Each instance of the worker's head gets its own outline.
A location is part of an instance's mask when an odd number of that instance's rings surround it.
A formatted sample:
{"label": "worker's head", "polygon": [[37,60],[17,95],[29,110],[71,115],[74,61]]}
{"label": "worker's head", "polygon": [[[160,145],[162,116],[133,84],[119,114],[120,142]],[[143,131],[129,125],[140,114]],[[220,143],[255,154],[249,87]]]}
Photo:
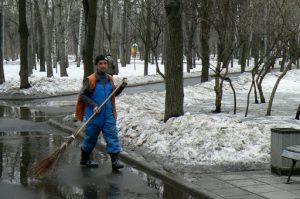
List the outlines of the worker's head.
{"label": "worker's head", "polygon": [[108,67],[108,60],[106,56],[104,55],[98,55],[95,59],[95,63],[96,69],[98,73],[103,73],[107,71]]}

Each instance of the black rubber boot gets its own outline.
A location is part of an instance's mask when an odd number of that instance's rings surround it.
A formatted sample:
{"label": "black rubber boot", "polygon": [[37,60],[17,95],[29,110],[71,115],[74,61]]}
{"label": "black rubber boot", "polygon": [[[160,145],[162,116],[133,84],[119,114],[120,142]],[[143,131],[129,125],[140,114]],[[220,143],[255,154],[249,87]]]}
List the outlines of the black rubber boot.
{"label": "black rubber boot", "polygon": [[112,169],[113,171],[117,171],[122,168],[124,168],[124,165],[119,162],[119,153],[110,153],[111,160],[112,164]]}
{"label": "black rubber boot", "polygon": [[86,152],[81,149],[81,156],[80,165],[86,167],[93,168],[97,168],[98,166],[99,165],[95,162],[91,160],[90,159],[90,153],[88,152]]}

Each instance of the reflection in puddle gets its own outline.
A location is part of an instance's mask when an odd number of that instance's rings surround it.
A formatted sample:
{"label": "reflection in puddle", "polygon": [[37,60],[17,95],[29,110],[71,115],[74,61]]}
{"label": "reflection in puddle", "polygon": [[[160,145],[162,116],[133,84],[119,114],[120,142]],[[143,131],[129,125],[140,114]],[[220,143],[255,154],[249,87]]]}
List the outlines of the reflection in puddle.
{"label": "reflection in puddle", "polygon": [[17,118],[25,120],[30,120],[36,122],[42,122],[46,121],[50,118],[54,116],[55,115],[47,115],[43,112],[38,110],[31,109],[27,107],[14,107],[4,106],[0,105],[0,117],[13,118]]}
{"label": "reflection in puddle", "polygon": [[[0,186],[1,198],[13,198],[20,195],[24,198],[99,198],[160,198],[185,199],[192,198],[157,179],[143,172],[130,168],[120,176],[112,176],[110,163],[106,156],[102,161],[100,170],[81,170],[77,163],[74,167],[74,162],[78,162],[80,154],[78,150],[79,146],[73,147],[74,151],[63,156],[59,167],[45,176],[44,178],[37,179],[30,176],[30,170],[35,162],[55,151],[63,142],[62,136],[39,132],[0,132]],[[27,107],[19,107],[0,105],[0,117],[15,118],[37,122],[43,122],[53,117],[58,117],[56,110],[52,113],[47,113]],[[17,191],[8,191],[10,188]]]}
{"label": "reflection in puddle", "polygon": [[[99,169],[90,169],[80,168],[77,164],[80,158],[78,142],[73,144],[77,146],[70,146],[55,169],[43,178],[37,179],[30,176],[30,170],[33,164],[42,157],[51,153],[61,145],[64,140],[61,135],[57,135],[40,132],[0,132],[0,186],[1,198],[12,198],[6,187],[13,186],[13,189],[18,190],[21,188],[28,194],[23,195],[20,189],[20,193],[25,198],[32,198],[33,194],[37,198],[123,198],[164,198],[181,199],[189,197],[167,185],[164,185],[162,181],[156,179],[143,172],[133,169],[128,168],[119,174],[112,174],[109,160],[103,159]],[[15,192],[11,190],[10,194]]]}
{"label": "reflection in puddle", "polygon": [[133,168],[130,170],[134,173],[136,173],[143,179],[147,182],[147,186],[148,186],[157,190],[158,190],[158,198],[173,199],[192,199],[193,197],[188,194],[181,191],[166,183],[143,172]]}

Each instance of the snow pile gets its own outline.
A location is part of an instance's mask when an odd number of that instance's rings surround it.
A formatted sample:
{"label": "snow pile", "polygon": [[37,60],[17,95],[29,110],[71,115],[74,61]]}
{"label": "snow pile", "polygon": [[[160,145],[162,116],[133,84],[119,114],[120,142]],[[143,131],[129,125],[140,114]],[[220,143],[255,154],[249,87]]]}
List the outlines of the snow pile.
{"label": "snow pile", "polygon": [[[163,122],[165,93],[159,92],[152,92],[130,95],[124,95],[119,98],[117,103],[119,116],[118,123],[120,130],[121,139],[125,147],[135,150],[142,150],[146,154],[152,156],[160,156],[162,162],[176,163],[193,166],[198,165],[233,165],[258,164],[268,163],[270,159],[270,129],[277,127],[290,127],[299,128],[300,122],[293,119],[282,104],[281,100],[274,100],[274,106],[282,107],[284,114],[280,116],[265,117],[260,111],[265,109],[268,104],[260,104],[253,108],[251,114],[259,115],[259,117],[244,118],[244,109],[246,96],[251,83],[251,74],[247,73],[233,79],[233,83],[237,90],[240,99],[244,99],[243,103],[238,104],[243,107],[243,112],[239,112],[238,115],[226,114],[213,114],[208,112],[214,108],[214,81],[212,81],[185,88],[185,98],[184,103],[185,109],[192,108],[194,113],[186,112],[185,115],[177,118],[172,118],[166,123]],[[281,82],[278,90],[283,96],[288,95],[292,98],[296,98],[300,95],[299,82],[300,70],[292,70]],[[264,81],[263,85],[265,90],[271,91],[280,73],[276,72],[268,75]],[[229,104],[232,108],[232,101],[224,99],[223,104]],[[284,98],[284,102],[289,101],[289,106],[292,106],[288,98]],[[231,90],[229,86],[225,84],[225,90]],[[201,108],[195,110],[196,106]],[[300,102],[298,97],[297,105]],[[202,107],[207,105],[207,109]]]}
{"label": "snow pile", "polygon": [[80,89],[81,85],[81,81],[78,79],[70,79],[67,77],[51,78],[41,77],[33,75],[30,78],[29,82],[31,86],[30,88],[26,89],[19,89],[20,84],[19,81],[13,80],[15,79],[10,79],[7,81],[2,85],[0,85],[0,92],[2,93],[6,93],[12,95],[36,95],[34,96],[41,95],[53,95],[63,93],[73,92],[77,92]]}
{"label": "snow pile", "polygon": [[122,139],[130,147],[142,147],[146,149],[147,153],[160,155],[166,157],[173,162],[188,165],[206,165],[223,164],[243,162],[267,162],[269,159],[269,153],[270,149],[269,144],[270,133],[269,126],[250,122],[243,122],[237,117],[222,114],[216,115],[197,114],[193,115],[186,113],[183,117],[172,118],[166,123],[162,123],[164,106],[160,102],[164,100],[163,94],[153,92],[141,95],[125,96],[118,102],[119,117],[118,122]]}

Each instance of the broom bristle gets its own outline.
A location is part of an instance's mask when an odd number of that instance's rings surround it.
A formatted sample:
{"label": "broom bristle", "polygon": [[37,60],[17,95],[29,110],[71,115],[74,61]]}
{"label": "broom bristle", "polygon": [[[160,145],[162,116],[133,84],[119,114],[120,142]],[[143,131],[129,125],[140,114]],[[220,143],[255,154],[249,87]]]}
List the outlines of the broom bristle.
{"label": "broom bristle", "polygon": [[43,159],[38,161],[33,168],[33,170],[32,172],[34,176],[38,177],[43,175],[52,168],[59,159],[62,154],[65,150],[66,149],[66,145],[65,144],[57,150],[51,155]]}

